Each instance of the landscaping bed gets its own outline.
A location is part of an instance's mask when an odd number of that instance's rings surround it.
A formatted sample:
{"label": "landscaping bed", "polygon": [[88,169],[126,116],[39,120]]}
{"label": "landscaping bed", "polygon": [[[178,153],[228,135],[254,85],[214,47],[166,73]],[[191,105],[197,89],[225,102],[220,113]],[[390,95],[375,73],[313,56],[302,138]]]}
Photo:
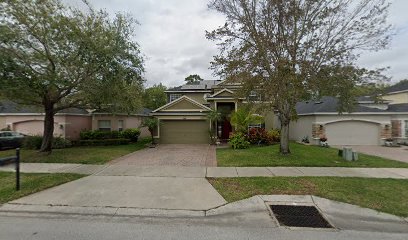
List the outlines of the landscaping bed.
{"label": "landscaping bed", "polygon": [[[126,145],[100,146],[92,146],[74,147],[59,149],[54,149],[51,154],[48,155],[43,153],[40,153],[36,150],[21,149],[21,161],[29,163],[67,163],[90,164],[104,164],[112,160],[122,156],[144,148],[146,147],[146,144],[150,143],[150,138],[144,138],[135,143],[130,143]],[[8,150],[6,151],[0,151],[0,158],[3,157],[10,156],[15,154],[15,150]]]}
{"label": "landscaping bed", "polygon": [[359,154],[359,161],[348,162],[338,156],[338,149],[334,148],[327,148],[316,146],[310,146],[291,142],[290,147],[292,153],[289,155],[283,155],[279,153],[279,144],[261,147],[253,146],[246,149],[230,149],[232,148],[217,149],[217,156],[218,166],[223,167],[253,167],[276,166],[292,166],[315,167],[360,167],[403,168],[407,168],[408,164],[375,156]]}
{"label": "landscaping bed", "polygon": [[48,188],[52,187],[68,182],[78,179],[84,176],[79,174],[45,174],[21,173],[21,187],[20,191],[15,191],[15,173],[4,172],[0,172],[0,204],[2,204],[18,198],[38,192]]}
{"label": "landscaping bed", "polygon": [[408,217],[408,180],[386,179],[356,178],[326,177],[275,177],[271,178],[265,177],[255,177],[251,178],[209,178],[208,180],[221,195],[229,202],[236,201],[258,195],[280,195],[284,194],[291,195],[313,195],[333,200],[361,206],[404,217]]}

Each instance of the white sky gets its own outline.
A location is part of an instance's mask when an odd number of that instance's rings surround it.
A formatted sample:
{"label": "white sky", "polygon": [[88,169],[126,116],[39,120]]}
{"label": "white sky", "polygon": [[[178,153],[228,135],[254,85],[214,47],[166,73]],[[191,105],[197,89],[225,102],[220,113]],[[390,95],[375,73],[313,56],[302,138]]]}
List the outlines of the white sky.
{"label": "white sky", "polygon": [[[209,68],[212,57],[218,53],[215,43],[207,40],[205,36],[205,30],[212,30],[224,23],[224,18],[215,12],[207,10],[207,0],[88,0],[94,7],[106,9],[111,14],[118,12],[125,12],[130,14],[140,23],[136,31],[136,38],[146,59],[145,65],[146,69],[145,77],[147,86],[162,82],[165,86],[177,86],[183,83],[185,77],[191,74],[198,74],[205,79],[217,79]],[[393,0],[389,16],[389,20],[394,26],[396,33],[388,49],[377,52],[367,53],[362,56],[359,62],[361,66],[369,68],[391,67],[386,73],[394,82],[408,77],[408,0]]]}

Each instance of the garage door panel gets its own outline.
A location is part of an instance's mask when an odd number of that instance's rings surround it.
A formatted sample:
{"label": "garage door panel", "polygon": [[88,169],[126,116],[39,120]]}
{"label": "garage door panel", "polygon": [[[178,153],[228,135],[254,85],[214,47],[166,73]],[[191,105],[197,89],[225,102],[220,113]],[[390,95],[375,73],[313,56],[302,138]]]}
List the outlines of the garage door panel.
{"label": "garage door panel", "polygon": [[209,135],[208,133],[209,125],[207,121],[201,120],[162,120],[160,127],[160,143],[169,144],[198,144],[209,143]]}
{"label": "garage door panel", "polygon": [[328,139],[329,144],[334,145],[379,145],[380,132],[380,128],[378,124],[374,123],[358,121],[346,121],[342,122],[338,122],[329,124],[326,125],[326,135]]}

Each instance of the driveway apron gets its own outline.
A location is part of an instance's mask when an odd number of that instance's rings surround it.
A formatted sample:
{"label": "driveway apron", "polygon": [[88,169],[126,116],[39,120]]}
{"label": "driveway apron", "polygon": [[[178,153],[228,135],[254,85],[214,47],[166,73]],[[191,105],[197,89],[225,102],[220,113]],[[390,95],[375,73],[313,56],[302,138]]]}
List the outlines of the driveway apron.
{"label": "driveway apron", "polygon": [[123,165],[148,166],[173,166],[196,167],[213,167],[217,165],[216,156],[216,147],[206,144],[161,144],[154,148],[147,148],[127,155],[112,161],[108,164]]}

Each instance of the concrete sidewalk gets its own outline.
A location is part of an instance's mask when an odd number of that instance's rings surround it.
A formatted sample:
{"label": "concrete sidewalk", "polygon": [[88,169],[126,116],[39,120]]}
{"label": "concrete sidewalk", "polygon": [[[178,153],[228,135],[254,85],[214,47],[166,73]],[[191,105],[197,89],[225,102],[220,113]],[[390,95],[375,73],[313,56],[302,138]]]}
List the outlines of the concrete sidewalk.
{"label": "concrete sidewalk", "polygon": [[[36,163],[21,163],[21,172],[30,173],[74,173],[90,175],[105,176],[124,176],[147,177],[172,177],[193,178],[216,177],[266,177],[285,176],[292,177],[315,176],[350,177],[381,178],[408,179],[408,168],[355,168],[333,167],[182,167],[150,166],[142,167],[127,165],[92,165],[70,164]],[[0,171],[14,171],[14,165],[0,167]]]}

